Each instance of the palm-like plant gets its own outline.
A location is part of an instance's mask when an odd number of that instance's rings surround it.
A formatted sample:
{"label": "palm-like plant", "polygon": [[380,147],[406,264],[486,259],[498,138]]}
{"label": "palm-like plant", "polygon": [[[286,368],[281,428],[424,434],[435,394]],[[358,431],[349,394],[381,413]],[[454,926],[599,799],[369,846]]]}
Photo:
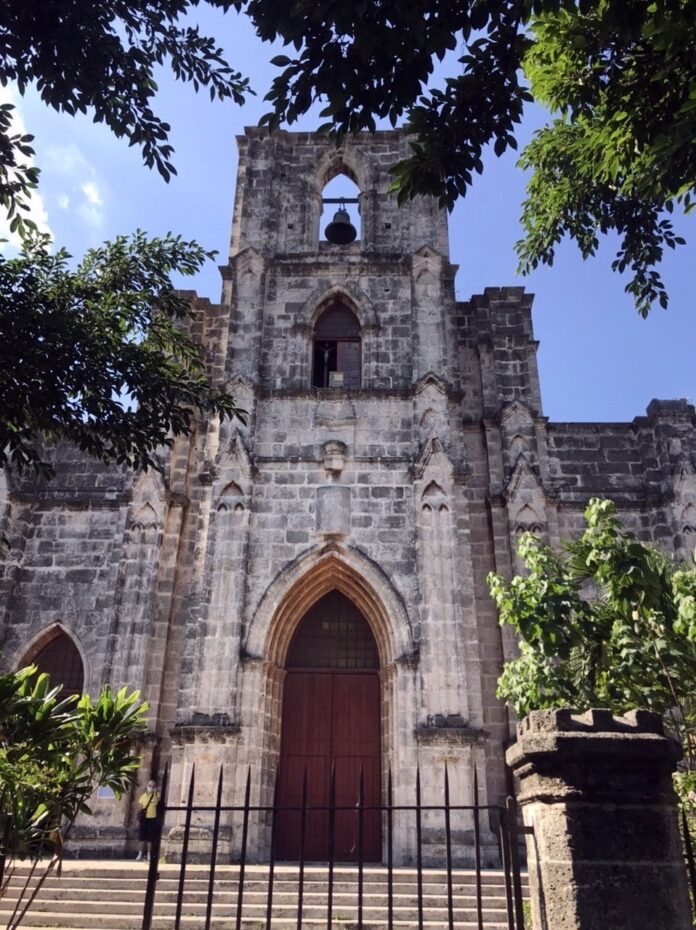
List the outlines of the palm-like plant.
{"label": "palm-like plant", "polygon": [[[5,894],[17,860],[30,860],[32,867],[7,926],[11,930],[18,926],[46,878],[61,862],[66,837],[79,814],[90,814],[89,800],[96,787],[109,786],[119,798],[133,784],[140,761],[135,742],[145,728],[144,717],[148,706],[139,702],[139,693],[103,688],[95,702],[87,695],[60,698],[60,686],[52,686],[47,674],[37,674],[37,667],[31,666],[18,672],[0,676],[0,863],[0,897]],[[38,869],[38,878],[29,894],[29,886]]]}

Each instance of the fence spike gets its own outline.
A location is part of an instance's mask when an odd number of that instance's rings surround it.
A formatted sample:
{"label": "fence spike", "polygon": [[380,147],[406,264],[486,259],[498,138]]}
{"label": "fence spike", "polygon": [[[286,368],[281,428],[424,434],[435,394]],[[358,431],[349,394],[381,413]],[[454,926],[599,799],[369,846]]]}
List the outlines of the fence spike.
{"label": "fence spike", "polygon": [[243,818],[239,878],[237,897],[236,924],[236,930],[241,930],[246,861],[248,836],[248,827],[250,807],[251,773],[251,767],[248,766],[244,800]]}
{"label": "fence spike", "polygon": [[423,930],[424,920],[423,897],[423,874],[422,851],[422,829],[421,788],[420,768],[418,764],[416,775],[416,832],[417,854],[417,892],[418,914],[418,924],[419,930]]}
{"label": "fence spike", "polygon": [[181,867],[177,892],[176,908],[174,926],[174,930],[179,930],[182,916],[183,902],[188,851],[193,805],[195,782],[195,762],[191,770],[187,800],[181,859]]}
{"label": "fence spike", "polygon": [[269,872],[266,911],[266,919],[265,930],[271,930],[275,862],[277,819],[279,791],[279,775],[277,766],[274,777],[273,798],[273,804],[271,816],[271,831],[269,857]]}
{"label": "fence spike", "polygon": [[302,918],[304,887],[305,857],[306,821],[307,807],[307,766],[305,765],[303,774],[302,795],[300,835],[300,846],[299,879],[297,909],[297,930],[302,930]]}
{"label": "fence spike", "polygon": [[219,773],[216,796],[210,866],[208,885],[206,908],[205,926],[204,930],[210,930],[212,914],[217,853],[222,802],[223,778],[223,766],[221,763]]}
{"label": "fence spike", "polygon": [[477,768],[474,765],[474,796],[473,800],[474,806],[474,830],[475,852],[476,888],[477,916],[477,926],[478,930],[483,930],[483,913],[482,890],[481,861],[481,849],[479,808]]}
{"label": "fence spike", "polygon": [[335,842],[335,818],[336,798],[335,791],[336,769],[335,759],[332,759],[329,788],[328,834],[327,836],[328,848],[328,883],[327,906],[327,930],[331,930],[333,918],[333,896],[334,874]]}
{"label": "fence spike", "polygon": [[388,930],[393,930],[393,784],[391,766],[390,764],[388,768],[387,787],[387,863],[388,868],[387,877],[388,907]]}

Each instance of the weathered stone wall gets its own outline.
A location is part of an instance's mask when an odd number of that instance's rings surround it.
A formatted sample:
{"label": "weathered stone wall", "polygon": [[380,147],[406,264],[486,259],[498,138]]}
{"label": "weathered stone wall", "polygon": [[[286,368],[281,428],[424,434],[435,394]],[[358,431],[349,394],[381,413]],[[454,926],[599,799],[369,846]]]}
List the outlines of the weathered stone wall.
{"label": "weathered stone wall", "polygon": [[[192,332],[203,341],[214,382],[227,385],[248,414],[246,424],[200,421],[190,439],[179,439],[163,459],[162,473],[135,476],[102,467],[63,447],[55,452],[59,475],[51,485],[11,482],[0,488],[0,516],[11,544],[2,571],[2,662],[8,668],[57,621],[65,627],[83,652],[90,691],[107,682],[141,687],[151,706],[147,766],[173,752],[172,798],[182,797],[193,762],[197,764],[197,796],[211,797],[220,762],[236,773],[225,782],[226,801],[242,798],[247,765],[252,769],[252,801],[268,800],[278,755],[285,653],[294,627],[314,600],[335,586],[356,602],[376,633],[382,668],[384,771],[396,772],[395,798],[412,802],[416,763],[422,764],[425,800],[441,796],[444,762],[450,766],[454,802],[471,799],[474,767],[480,772],[481,802],[502,800],[507,790],[502,749],[511,732],[507,711],[494,695],[502,662],[515,648],[508,631],[501,633],[485,581],[488,570],[514,571],[516,536],[532,528],[553,544],[578,532],[589,495],[615,496],[629,525],[643,536],[685,552],[696,528],[694,409],[683,402],[657,402],[631,424],[549,424],[542,414],[530,298],[521,288],[489,288],[467,302],[455,302],[445,216],[429,198],[413,201],[400,211],[387,191],[390,165],[407,153],[407,140],[397,131],[357,138],[338,150],[318,135],[248,131],[242,138],[230,257],[224,268],[221,304],[192,297]],[[326,303],[337,296],[353,309],[361,325],[362,383],[359,390],[312,389],[312,328]],[[338,172],[347,173],[360,187],[361,240],[345,248],[318,241],[322,187]],[[122,827],[130,812],[106,803],[105,823]],[[267,836],[259,826],[253,846],[262,856]],[[413,840],[406,831],[398,840],[406,860]]]}
{"label": "weathered stone wall", "polygon": [[518,742],[508,750],[507,760],[520,780],[519,799],[527,832],[533,930],[605,930],[691,930],[692,919],[672,776],[682,752],[678,744],[664,736],[660,716],[638,710],[618,717],[603,709],[576,715],[567,710],[533,711],[518,727]]}

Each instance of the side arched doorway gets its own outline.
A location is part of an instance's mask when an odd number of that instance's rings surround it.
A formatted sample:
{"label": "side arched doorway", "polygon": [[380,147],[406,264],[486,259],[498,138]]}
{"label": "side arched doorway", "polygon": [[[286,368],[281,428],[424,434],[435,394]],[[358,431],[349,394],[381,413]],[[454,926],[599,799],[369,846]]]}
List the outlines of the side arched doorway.
{"label": "side arched doorway", "polygon": [[[363,778],[362,851],[365,862],[381,860],[381,819],[379,810],[381,775],[381,703],[378,650],[371,629],[360,610],[344,595],[335,589],[322,597],[301,619],[288,650],[283,696],[278,793],[279,806],[300,808],[306,771],[308,808],[328,806],[332,766],[335,766],[335,803],[337,808],[334,826],[334,855],[337,861],[356,861],[359,853],[359,816],[356,811],[361,773]],[[329,812],[322,810],[308,811],[306,823],[304,854],[308,861],[325,861],[329,851]],[[300,811],[284,810],[278,817],[277,858],[296,861],[300,855]]]}

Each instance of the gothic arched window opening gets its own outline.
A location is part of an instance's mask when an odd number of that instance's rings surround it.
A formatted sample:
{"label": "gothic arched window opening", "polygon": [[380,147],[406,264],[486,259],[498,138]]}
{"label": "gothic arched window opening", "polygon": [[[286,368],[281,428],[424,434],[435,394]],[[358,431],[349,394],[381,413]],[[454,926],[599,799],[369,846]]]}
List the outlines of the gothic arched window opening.
{"label": "gothic arched window opening", "polygon": [[361,348],[360,325],[354,313],[343,303],[335,302],[324,311],[318,319],[314,329],[313,348],[313,370],[312,385],[318,388],[359,388],[361,384]]}
{"label": "gothic arched window opening", "polygon": [[60,700],[70,695],[81,695],[84,688],[84,671],[82,659],[78,650],[70,637],[58,628],[48,638],[27,656],[22,665],[34,664],[40,673],[49,674],[52,687],[61,686]]}

